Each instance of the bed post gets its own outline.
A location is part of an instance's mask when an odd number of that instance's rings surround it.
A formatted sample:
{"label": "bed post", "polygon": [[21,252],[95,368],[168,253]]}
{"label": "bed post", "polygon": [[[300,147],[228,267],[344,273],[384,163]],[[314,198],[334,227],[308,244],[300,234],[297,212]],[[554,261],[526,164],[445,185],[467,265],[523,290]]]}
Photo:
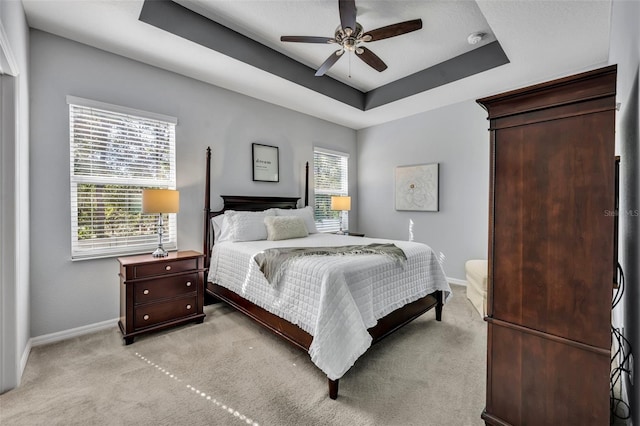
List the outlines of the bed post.
{"label": "bed post", "polygon": [[434,293],[437,303],[435,309],[436,319],[437,321],[441,321],[442,317],[443,303],[443,294],[442,290],[438,290]]}
{"label": "bed post", "polygon": [[339,380],[339,379],[334,380],[328,379],[329,391],[329,397],[334,400],[337,399],[338,394]]}
{"label": "bed post", "polygon": [[306,162],[305,173],[305,192],[304,203],[304,207],[308,206],[309,190],[309,162]]}
{"label": "bed post", "polygon": [[210,184],[211,152],[211,148],[207,146],[206,153],[206,163],[205,186],[204,209],[204,233],[203,252],[205,256],[205,268],[208,269],[210,261],[210,252],[211,248],[209,243],[210,237]]}

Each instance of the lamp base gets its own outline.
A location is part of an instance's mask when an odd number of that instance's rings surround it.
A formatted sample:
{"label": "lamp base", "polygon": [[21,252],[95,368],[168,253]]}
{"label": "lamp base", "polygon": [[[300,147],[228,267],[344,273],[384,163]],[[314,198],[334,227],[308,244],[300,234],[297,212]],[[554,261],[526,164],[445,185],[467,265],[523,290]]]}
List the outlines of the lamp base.
{"label": "lamp base", "polygon": [[153,257],[167,257],[169,253],[162,247],[160,245],[152,254]]}
{"label": "lamp base", "polygon": [[162,213],[159,213],[158,218],[157,232],[158,234],[158,246],[156,250],[151,255],[156,258],[167,257],[168,253],[163,247],[163,218]]}

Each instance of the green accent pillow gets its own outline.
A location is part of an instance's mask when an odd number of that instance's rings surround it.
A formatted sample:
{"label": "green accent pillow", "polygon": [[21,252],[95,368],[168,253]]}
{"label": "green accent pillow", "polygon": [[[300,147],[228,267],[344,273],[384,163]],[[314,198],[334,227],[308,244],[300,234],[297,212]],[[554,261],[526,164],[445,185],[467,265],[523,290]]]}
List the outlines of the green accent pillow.
{"label": "green accent pillow", "polygon": [[272,241],[306,237],[309,233],[306,226],[303,218],[298,216],[267,216],[264,220],[267,231],[267,239]]}

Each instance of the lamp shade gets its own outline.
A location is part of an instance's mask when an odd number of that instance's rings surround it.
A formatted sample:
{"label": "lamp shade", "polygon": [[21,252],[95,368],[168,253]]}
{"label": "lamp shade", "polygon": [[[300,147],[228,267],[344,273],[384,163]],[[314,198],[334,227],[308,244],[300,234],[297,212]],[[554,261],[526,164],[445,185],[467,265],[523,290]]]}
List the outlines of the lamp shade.
{"label": "lamp shade", "polygon": [[351,197],[349,196],[332,196],[331,199],[331,210],[348,211],[351,209]]}
{"label": "lamp shade", "polygon": [[179,210],[179,191],[167,189],[143,189],[142,196],[142,209],[143,213],[177,213]]}

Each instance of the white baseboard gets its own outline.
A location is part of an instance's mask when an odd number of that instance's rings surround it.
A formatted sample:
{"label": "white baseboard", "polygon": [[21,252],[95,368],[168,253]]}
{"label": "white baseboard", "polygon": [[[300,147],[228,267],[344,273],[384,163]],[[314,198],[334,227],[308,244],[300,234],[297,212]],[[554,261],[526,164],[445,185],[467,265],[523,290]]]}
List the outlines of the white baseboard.
{"label": "white baseboard", "polygon": [[467,286],[467,281],[454,278],[446,277],[447,281],[451,284],[454,284],[463,286]]}
{"label": "white baseboard", "polygon": [[[30,338],[21,359],[21,365],[22,371],[26,365],[26,364],[31,348],[61,341],[71,338],[110,328],[116,326],[119,318],[108,320],[92,324],[71,329]],[[467,281],[454,278],[446,277],[447,281],[452,284],[467,286]]]}
{"label": "white baseboard", "polygon": [[118,318],[114,319],[101,322],[66,330],[35,337],[30,339],[28,346],[30,347],[34,347],[57,342],[71,338],[114,327],[117,326]]}
{"label": "white baseboard", "polygon": [[[116,326],[119,318],[114,319],[79,327],[71,329],[30,338],[21,358],[20,369],[21,367],[20,376],[26,367],[31,348],[47,344],[54,343],[94,332],[104,330]],[[447,281],[452,284],[466,286],[467,282],[463,280],[447,277]]]}
{"label": "white baseboard", "polygon": [[[35,347],[47,344],[54,343],[75,337],[110,328],[116,326],[119,318],[114,319],[79,327],[71,329],[30,338],[21,359],[21,371],[23,371],[25,367],[32,347]],[[467,281],[454,278],[447,277],[447,281],[452,284],[467,286]]]}
{"label": "white baseboard", "polygon": [[27,364],[28,359],[31,351],[32,345],[32,339],[29,339],[26,345],[20,360],[18,379],[17,387],[18,386],[19,386],[25,369]]}

